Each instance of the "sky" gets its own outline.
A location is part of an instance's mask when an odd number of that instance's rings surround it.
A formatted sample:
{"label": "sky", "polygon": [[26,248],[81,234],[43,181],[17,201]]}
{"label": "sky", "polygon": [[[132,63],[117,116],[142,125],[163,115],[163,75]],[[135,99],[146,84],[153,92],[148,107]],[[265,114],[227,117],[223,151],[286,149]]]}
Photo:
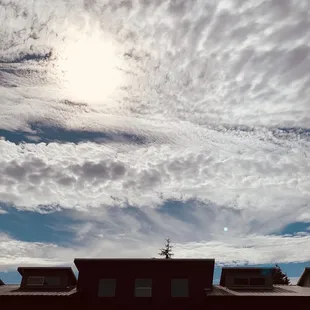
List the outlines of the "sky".
{"label": "sky", "polygon": [[216,258],[215,282],[219,280],[220,266],[272,266],[277,262],[295,283],[305,266],[310,266],[310,37],[310,5],[308,0],[157,0],[53,0],[0,0],[0,278],[9,283],[21,281],[16,270],[18,266],[73,266],[74,257],[158,257],[158,252],[168,236],[173,241],[175,257],[183,258]]}

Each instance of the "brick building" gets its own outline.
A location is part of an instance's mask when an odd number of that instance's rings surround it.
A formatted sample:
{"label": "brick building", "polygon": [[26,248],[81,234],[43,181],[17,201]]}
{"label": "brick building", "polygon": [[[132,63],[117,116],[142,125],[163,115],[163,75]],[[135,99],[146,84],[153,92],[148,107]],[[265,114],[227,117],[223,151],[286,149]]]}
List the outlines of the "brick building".
{"label": "brick building", "polygon": [[213,285],[214,259],[75,259],[75,264],[79,272],[77,280],[71,268],[67,267],[31,267],[17,268],[22,277],[20,285],[6,285],[0,279],[0,309],[19,309],[23,307],[34,309],[63,309],[83,307],[85,309],[131,309],[227,309],[232,308],[245,309],[263,307],[269,309],[279,307],[285,309],[310,307],[310,269],[306,268],[295,286],[273,285],[274,268],[223,268],[219,285]]}

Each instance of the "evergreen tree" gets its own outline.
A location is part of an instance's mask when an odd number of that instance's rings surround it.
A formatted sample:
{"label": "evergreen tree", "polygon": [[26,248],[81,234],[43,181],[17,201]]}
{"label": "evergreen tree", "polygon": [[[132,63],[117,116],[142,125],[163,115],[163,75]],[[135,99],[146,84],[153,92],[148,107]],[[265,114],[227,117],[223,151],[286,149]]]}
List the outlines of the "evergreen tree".
{"label": "evergreen tree", "polygon": [[172,250],[173,246],[171,246],[171,241],[168,237],[166,240],[165,238],[166,242],[165,247],[160,249],[160,252],[158,253],[160,256],[164,256],[166,260],[167,259],[170,259],[174,254],[173,255]]}
{"label": "evergreen tree", "polygon": [[284,274],[278,264],[275,265],[276,270],[273,280],[274,284],[289,285],[291,284],[290,280],[287,276],[285,272]]}

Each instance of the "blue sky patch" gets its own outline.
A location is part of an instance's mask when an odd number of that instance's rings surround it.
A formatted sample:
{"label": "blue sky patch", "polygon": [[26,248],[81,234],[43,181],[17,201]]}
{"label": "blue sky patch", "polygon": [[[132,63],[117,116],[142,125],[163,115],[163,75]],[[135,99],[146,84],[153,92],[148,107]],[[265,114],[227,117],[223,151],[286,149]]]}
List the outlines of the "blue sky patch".
{"label": "blue sky patch", "polygon": [[21,211],[14,208],[5,206],[0,204],[1,208],[8,213],[0,215],[0,232],[6,233],[15,239],[23,241],[32,242],[55,243],[61,245],[71,244],[74,237],[73,233],[65,229],[61,230],[74,223],[66,215],[66,211],[55,212],[48,214],[41,214],[37,212],[25,211]]}

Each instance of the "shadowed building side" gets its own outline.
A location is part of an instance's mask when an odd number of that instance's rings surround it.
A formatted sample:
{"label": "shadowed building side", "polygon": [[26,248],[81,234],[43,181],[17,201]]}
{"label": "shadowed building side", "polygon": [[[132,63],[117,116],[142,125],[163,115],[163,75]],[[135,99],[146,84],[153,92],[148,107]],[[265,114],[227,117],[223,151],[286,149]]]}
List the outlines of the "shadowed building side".
{"label": "shadowed building side", "polygon": [[70,309],[74,308],[95,309],[160,309],[215,309],[219,310],[224,309],[274,308],[289,309],[295,308],[306,309],[310,303],[310,288],[309,283],[310,269],[306,268],[299,280],[297,285],[273,285],[274,268],[232,267],[222,267],[220,285],[213,285],[213,279],[215,259],[115,259],[75,259],[75,264],[79,272],[78,281],[70,267],[19,267],[18,270],[22,276],[21,285],[7,285],[0,280],[0,309],[20,309],[24,308],[39,309]]}
{"label": "shadowed building side", "polygon": [[[71,268],[69,267],[19,267],[18,272],[22,275],[21,285],[2,285],[0,288],[0,305],[9,309],[20,309],[24,308],[39,309],[70,309],[73,305],[77,304],[78,297],[76,288],[77,280]],[[72,299],[73,295],[76,298]]]}

